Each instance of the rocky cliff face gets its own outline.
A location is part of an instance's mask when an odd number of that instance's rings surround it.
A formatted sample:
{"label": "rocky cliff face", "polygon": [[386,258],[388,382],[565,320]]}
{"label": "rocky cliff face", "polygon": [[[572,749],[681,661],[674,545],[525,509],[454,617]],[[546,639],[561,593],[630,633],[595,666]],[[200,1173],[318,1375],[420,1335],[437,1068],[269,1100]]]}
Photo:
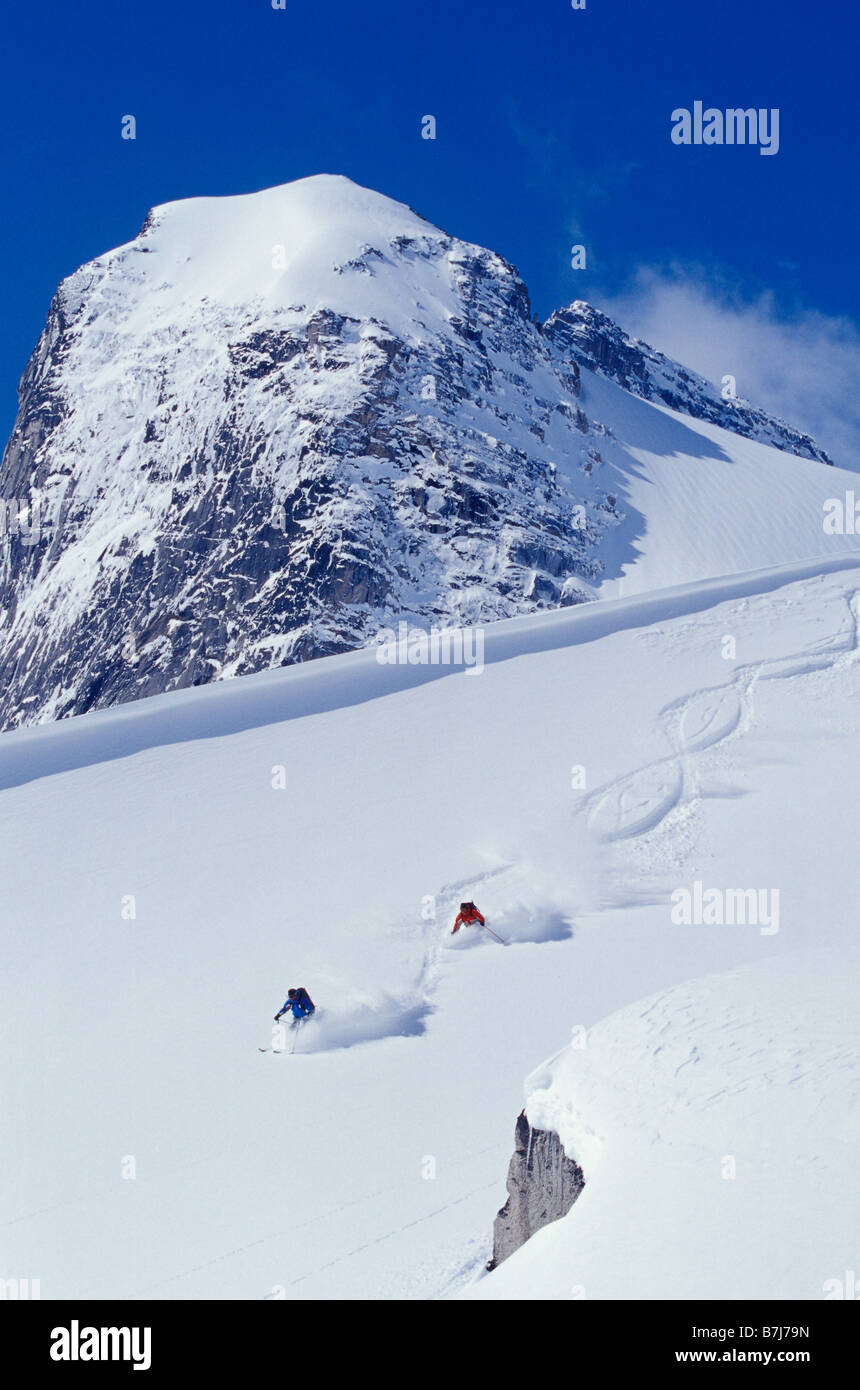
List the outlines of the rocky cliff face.
{"label": "rocky cliff face", "polygon": [[523,1111],[518,1118],[515,1129],[515,1147],[507,1176],[508,1200],[495,1219],[493,1253],[489,1269],[495,1268],[542,1227],[565,1216],[585,1186],[585,1177],[580,1167],[566,1155],[557,1134],[548,1130],[533,1129]]}
{"label": "rocky cliff face", "polygon": [[[582,305],[554,316],[543,329],[532,319],[526,289],[513,267],[496,254],[449,237],[403,206],[340,179],[322,176],[245,197],[191,200],[155,209],[134,241],[86,265],[61,284],[20,388],[20,411],[0,468],[0,679],[2,728],[31,723],[367,644],[400,619],[419,626],[472,624],[585,600],[604,571],[612,531],[623,517],[616,490],[602,472],[601,445],[612,430],[580,405],[580,367],[610,372],[636,392],[658,388],[638,368],[648,354]],[[803,438],[757,415],[746,424],[794,449]],[[678,409],[710,409],[701,384],[688,373]]]}
{"label": "rocky cliff face", "polygon": [[631,338],[607,316],[583,301],[576,301],[570,307],[552,313],[542,331],[565,360],[576,362],[616,382],[630,392],[644,399],[658,401],[680,412],[711,422],[740,435],[768,443],[797,455],[829,464],[833,462],[810,436],[756,408],[738,397],[726,398],[705,378],[673,361],[640,340]]}

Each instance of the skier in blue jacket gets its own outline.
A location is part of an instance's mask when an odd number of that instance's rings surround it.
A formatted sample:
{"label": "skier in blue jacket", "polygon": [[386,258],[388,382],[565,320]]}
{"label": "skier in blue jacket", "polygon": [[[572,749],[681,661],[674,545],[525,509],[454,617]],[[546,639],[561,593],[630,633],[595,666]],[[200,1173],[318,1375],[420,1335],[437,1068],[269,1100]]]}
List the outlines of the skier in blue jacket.
{"label": "skier in blue jacket", "polygon": [[297,1022],[311,1016],[315,1011],[315,1006],[304,986],[297,989],[293,988],[288,990],[288,996],[279,1012],[274,1016],[275,1022],[279,1022],[282,1015],[289,1011]]}

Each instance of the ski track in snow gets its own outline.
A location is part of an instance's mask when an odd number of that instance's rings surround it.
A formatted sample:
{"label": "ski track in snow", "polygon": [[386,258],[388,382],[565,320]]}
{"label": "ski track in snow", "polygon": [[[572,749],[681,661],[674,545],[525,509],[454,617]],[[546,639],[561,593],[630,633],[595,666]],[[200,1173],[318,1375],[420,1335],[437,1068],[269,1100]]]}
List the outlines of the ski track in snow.
{"label": "ski track in snow", "polygon": [[[279,1240],[290,1239],[297,1233],[323,1222],[330,1222],[348,1210],[390,1195],[390,1185],[386,1185],[299,1222],[261,1236],[254,1240],[220,1253],[207,1260],[136,1291],[133,1297],[147,1297],[155,1291],[240,1255],[251,1249]],[[284,1288],[294,1287],[399,1234],[434,1218],[478,1194],[499,1186],[498,1176],[494,1175],[491,1179],[411,1221],[398,1226],[337,1256],[324,1264],[306,1270],[301,1276],[285,1281]],[[465,1158],[472,1159],[495,1151],[496,1145],[491,1145],[475,1153],[469,1153]],[[274,1292],[262,1296],[264,1301],[277,1300]]]}
{"label": "ski track in snow", "polygon": [[[697,775],[697,757],[749,732],[755,720],[755,687],[762,680],[795,678],[837,668],[856,660],[860,649],[860,588],[837,596],[846,605],[850,621],[846,628],[797,652],[738,665],[731,680],[720,686],[699,688],[661,708],[658,718],[673,753],[601,786],[586,799],[583,810],[589,830],[600,841],[609,843],[641,837],[657,829],[671,815],[712,796],[738,794],[729,789],[703,788]],[[434,998],[449,952],[483,947],[491,949],[561,939],[573,934],[569,917],[549,906],[528,902],[535,889],[526,866],[515,863],[506,863],[442,885],[434,896],[435,916],[425,927],[426,950],[413,993],[407,1000],[376,1001],[372,1007],[331,1020],[287,1052],[322,1052],[396,1036],[422,1035],[435,1007]],[[500,943],[479,926],[464,928],[453,938],[450,930],[461,900],[480,899],[489,923],[502,939]],[[491,897],[482,899],[482,887]]]}
{"label": "ski track in snow", "polygon": [[820,644],[782,657],[743,664],[725,685],[699,689],[665,706],[659,714],[667,739],[675,751],[666,758],[656,760],[597,789],[587,798],[583,809],[590,830],[600,841],[611,842],[637,837],[657,828],[673,812],[714,794],[700,787],[693,758],[747,732],[755,721],[754,687],[762,680],[793,678],[843,666],[856,660],[860,649],[860,590],[854,590],[846,599],[851,624],[844,642],[838,636],[825,639],[825,650],[819,650]]}

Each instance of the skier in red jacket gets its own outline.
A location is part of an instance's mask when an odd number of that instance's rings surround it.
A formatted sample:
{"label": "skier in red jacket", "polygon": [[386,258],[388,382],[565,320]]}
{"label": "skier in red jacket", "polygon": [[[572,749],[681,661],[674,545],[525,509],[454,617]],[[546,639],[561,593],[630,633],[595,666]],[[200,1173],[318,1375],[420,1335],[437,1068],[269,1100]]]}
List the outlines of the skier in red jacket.
{"label": "skier in red jacket", "polygon": [[461,925],[470,925],[476,922],[485,925],[485,920],[473,902],[465,902],[460,904],[460,909],[456,919],[452,930],[452,934],[456,933]]}

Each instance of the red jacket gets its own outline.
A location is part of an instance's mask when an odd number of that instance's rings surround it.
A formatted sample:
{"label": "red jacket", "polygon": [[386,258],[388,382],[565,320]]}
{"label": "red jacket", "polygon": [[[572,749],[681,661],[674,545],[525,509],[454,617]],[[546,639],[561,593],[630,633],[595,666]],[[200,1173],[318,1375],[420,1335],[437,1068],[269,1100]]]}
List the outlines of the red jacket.
{"label": "red jacket", "polygon": [[452,934],[457,932],[461,924],[471,924],[475,922],[485,925],[485,919],[474,905],[471,909],[461,909],[457,916],[453,927]]}

